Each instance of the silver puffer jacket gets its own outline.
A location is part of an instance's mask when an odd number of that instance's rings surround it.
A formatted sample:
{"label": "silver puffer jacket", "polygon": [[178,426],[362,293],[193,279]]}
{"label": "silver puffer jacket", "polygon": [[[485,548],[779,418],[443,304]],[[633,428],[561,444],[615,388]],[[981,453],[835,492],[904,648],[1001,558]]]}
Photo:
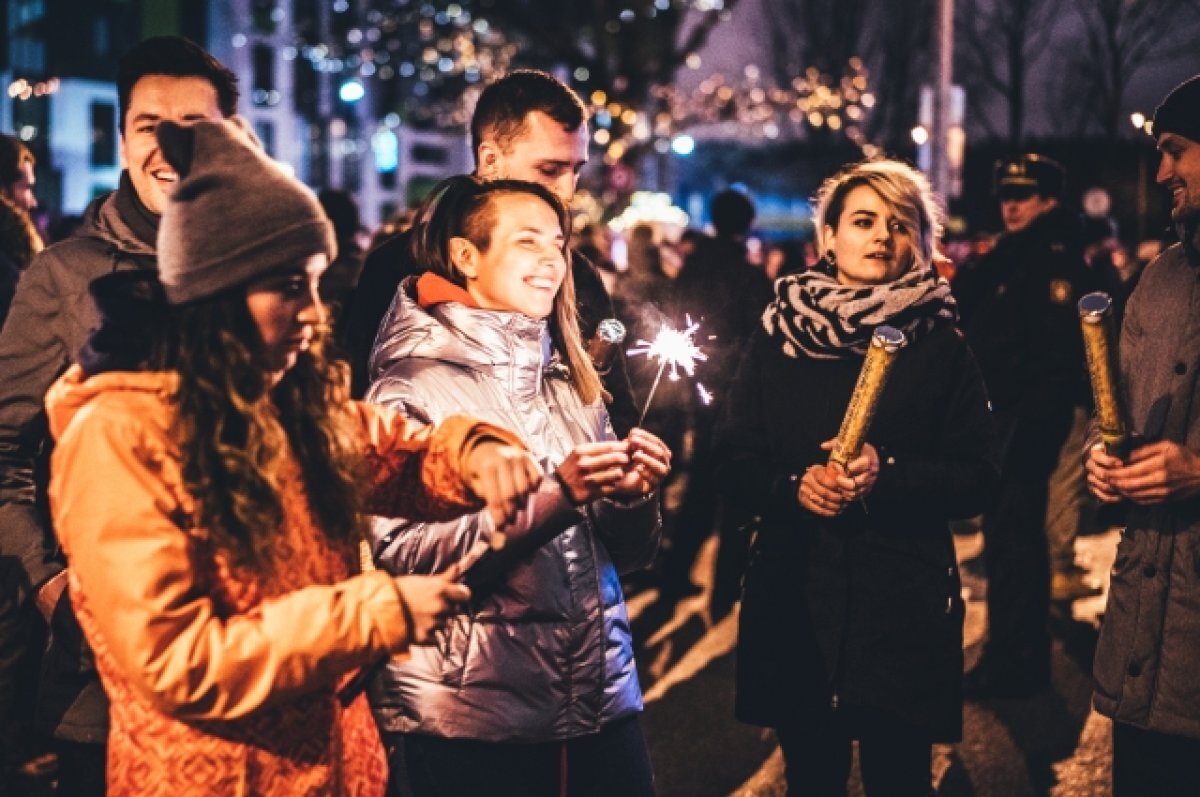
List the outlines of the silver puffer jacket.
{"label": "silver puffer jacket", "polygon": [[[413,647],[408,661],[390,663],[372,688],[372,704],[383,729],[494,742],[547,742],[594,733],[607,723],[640,711],[643,705],[633,655],[631,632],[617,573],[646,566],[654,555],[659,536],[659,513],[654,500],[626,506],[603,499],[579,509],[569,506],[553,478],[547,478],[525,513],[505,531],[507,568],[491,585],[476,589],[468,612],[454,616],[432,645]],[[372,352],[371,372],[378,375],[366,399],[398,408],[418,419],[435,423],[451,413],[467,413],[519,432],[548,474],[579,444],[613,437],[602,402],[585,407],[551,348],[547,325],[519,314],[475,309],[451,301],[422,310],[413,297],[413,279],[401,285]],[[376,562],[393,573],[437,573],[459,559],[477,540],[489,538],[494,530],[488,514],[481,513],[445,523],[378,522],[374,530]]]}

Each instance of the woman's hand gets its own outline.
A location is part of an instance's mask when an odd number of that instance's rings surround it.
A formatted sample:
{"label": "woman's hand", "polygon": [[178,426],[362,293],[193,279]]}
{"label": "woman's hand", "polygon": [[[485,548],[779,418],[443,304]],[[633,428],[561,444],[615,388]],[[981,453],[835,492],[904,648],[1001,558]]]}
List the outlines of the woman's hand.
{"label": "woman's hand", "polygon": [[568,499],[576,506],[613,494],[632,471],[631,467],[630,445],[628,441],[603,441],[578,445],[559,466],[555,475]]}
{"label": "woman's hand", "polygon": [[406,618],[409,622],[409,644],[425,644],[432,640],[433,633],[443,627],[447,618],[453,613],[454,606],[470,600],[470,589],[464,585],[457,583],[458,571],[454,568],[438,575],[413,575],[397,577],[393,579],[404,607]]}
{"label": "woman's hand", "polygon": [[[859,456],[847,463],[844,470],[836,464],[831,466],[835,473],[838,486],[847,502],[862,500],[872,491],[878,477],[880,466],[880,461],[877,450],[870,443],[863,443]],[[830,452],[836,443],[836,438],[822,443],[821,448]]]}
{"label": "woman's hand", "polygon": [[[801,479],[798,487],[797,498],[802,507],[822,517],[834,517],[841,513],[849,503],[863,499],[871,492],[878,478],[880,462],[878,453],[872,445],[865,442],[859,456],[847,463],[845,468],[835,463],[817,464],[810,466]],[[826,451],[833,450],[835,439],[823,442],[821,448]]]}
{"label": "woman's hand", "polygon": [[668,446],[658,437],[642,428],[633,428],[624,442],[628,445],[631,466],[626,470],[612,491],[612,495],[622,497],[639,497],[647,495],[659,487],[670,471],[671,452]]}
{"label": "woman's hand", "polygon": [[497,528],[511,522],[524,507],[529,496],[541,484],[542,470],[528,451],[494,440],[484,440],[473,447],[468,455],[466,465],[466,479],[468,487],[476,497],[484,502]]}
{"label": "woman's hand", "polygon": [[828,518],[837,516],[842,512],[848,502],[838,484],[840,473],[840,467],[836,465],[814,464],[807,469],[800,480],[797,493],[798,501],[802,507],[819,516]]}

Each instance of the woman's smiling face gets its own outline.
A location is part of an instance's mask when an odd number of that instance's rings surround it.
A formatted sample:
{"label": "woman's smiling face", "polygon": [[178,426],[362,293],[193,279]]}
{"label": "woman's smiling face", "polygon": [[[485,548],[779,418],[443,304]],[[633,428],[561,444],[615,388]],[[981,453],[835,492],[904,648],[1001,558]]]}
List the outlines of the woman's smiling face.
{"label": "woman's smiling face", "polygon": [[564,280],[567,266],[564,248],[564,235],[556,210],[536,195],[513,192],[498,194],[490,199],[493,223],[487,248],[482,250],[464,238],[451,238],[450,253],[455,266],[466,278],[466,289],[479,306],[488,309],[519,312],[533,319],[543,319],[551,314],[556,296]]}
{"label": "woman's smiling face", "polygon": [[826,240],[831,242],[839,282],[851,286],[868,286],[888,283],[900,277],[911,267],[913,260],[913,245],[912,234],[898,217],[892,207],[870,186],[860,185],[848,191],[835,228],[827,225],[825,229]]}

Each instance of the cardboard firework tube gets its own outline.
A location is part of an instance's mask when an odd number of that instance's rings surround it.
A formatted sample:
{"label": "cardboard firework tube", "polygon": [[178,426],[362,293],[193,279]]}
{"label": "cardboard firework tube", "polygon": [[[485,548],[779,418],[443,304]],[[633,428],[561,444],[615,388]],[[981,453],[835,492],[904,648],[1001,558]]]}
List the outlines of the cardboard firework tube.
{"label": "cardboard firework tube", "polygon": [[828,461],[839,464],[844,469],[859,455],[868,429],[897,353],[906,343],[905,335],[898,329],[886,325],[875,328],[861,370]]}
{"label": "cardboard firework tube", "polygon": [[615,348],[624,341],[627,333],[624,325],[618,320],[614,318],[607,318],[600,321],[594,335],[587,341],[586,350],[595,368],[602,373],[606,372],[610,365]]}
{"label": "cardboard firework tube", "polygon": [[1117,351],[1111,297],[1105,292],[1093,292],[1082,297],[1077,304],[1080,320],[1089,374],[1096,406],[1096,414],[1100,435],[1108,454],[1123,460],[1129,455],[1129,434],[1121,401],[1117,378],[1116,355]]}

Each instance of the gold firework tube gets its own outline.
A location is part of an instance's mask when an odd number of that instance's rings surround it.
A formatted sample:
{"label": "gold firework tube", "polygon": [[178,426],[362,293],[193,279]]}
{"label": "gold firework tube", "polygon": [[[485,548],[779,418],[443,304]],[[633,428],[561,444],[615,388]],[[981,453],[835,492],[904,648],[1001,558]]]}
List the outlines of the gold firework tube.
{"label": "gold firework tube", "polygon": [[894,327],[880,326],[874,331],[857,381],[840,428],[834,447],[829,456],[829,463],[837,463],[844,468],[859,455],[878,402],[898,351],[906,344],[904,333]]}
{"label": "gold firework tube", "polygon": [[1112,309],[1112,299],[1106,292],[1094,292],[1081,297],[1078,306],[1089,374],[1093,392],[1100,435],[1108,454],[1124,460],[1129,452],[1129,433],[1121,403],[1117,377],[1116,355],[1117,351]]}

